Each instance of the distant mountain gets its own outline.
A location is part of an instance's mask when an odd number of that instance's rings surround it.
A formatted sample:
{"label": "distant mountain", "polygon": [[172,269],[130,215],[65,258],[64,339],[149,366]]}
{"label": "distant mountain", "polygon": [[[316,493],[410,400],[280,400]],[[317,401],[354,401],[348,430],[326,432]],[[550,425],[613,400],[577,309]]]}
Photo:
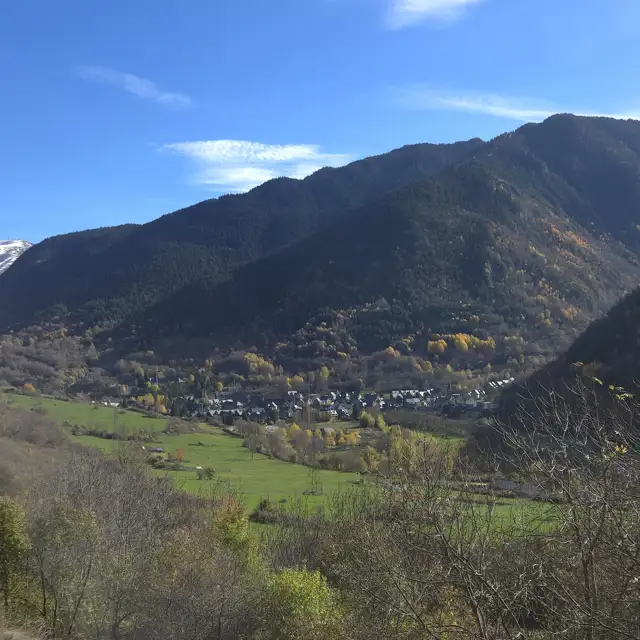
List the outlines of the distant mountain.
{"label": "distant mountain", "polygon": [[[66,235],[45,240],[0,286],[0,295],[10,296],[14,305],[0,309],[0,327],[15,323],[28,323],[38,317],[65,308],[75,313],[75,317],[92,322],[121,319],[146,308],[199,278],[214,282],[222,281],[233,269],[275,252],[348,214],[351,209],[392,190],[437,173],[450,164],[467,157],[484,144],[480,139],[448,145],[423,144],[407,146],[383,155],[365,159],[339,169],[325,168],[303,180],[283,178],[270,181],[246,194],[227,196],[202,202],[139,227],[129,226]],[[27,282],[29,293],[23,288]]]}
{"label": "distant mountain", "polygon": [[520,336],[529,344],[528,353],[555,354],[595,316],[605,311],[640,280],[638,261],[622,244],[590,233],[565,215],[500,179],[479,162],[449,168],[436,178],[399,190],[359,209],[338,225],[330,226],[283,250],[239,269],[228,281],[215,285],[201,278],[135,319],[146,328],[144,335],[214,335],[228,342],[238,338],[264,347],[294,333],[312,319],[343,326],[361,349],[371,351],[384,348],[392,341],[408,335],[421,335],[425,346],[430,333],[481,332],[495,337]]}
{"label": "distant mountain", "polygon": [[329,357],[346,349],[375,350],[408,335],[424,346],[432,334],[461,332],[525,342],[526,348],[504,347],[504,358],[557,355],[593,320],[640,283],[640,122],[559,115],[486,142],[477,139],[453,145],[414,145],[336,169],[324,169],[301,181],[280,178],[244,194],[207,201],[144,225],[106,229],[50,239],[30,250],[0,281],[0,297],[10,296],[14,304],[0,308],[0,327],[66,314],[69,322],[108,323],[122,339],[135,333],[142,342],[167,345],[177,338],[199,337],[218,345],[244,344],[289,349],[294,345]]}
{"label": "distant mountain", "polygon": [[24,252],[32,246],[30,243],[22,240],[10,240],[6,241],[0,241],[0,274],[4,273]]}

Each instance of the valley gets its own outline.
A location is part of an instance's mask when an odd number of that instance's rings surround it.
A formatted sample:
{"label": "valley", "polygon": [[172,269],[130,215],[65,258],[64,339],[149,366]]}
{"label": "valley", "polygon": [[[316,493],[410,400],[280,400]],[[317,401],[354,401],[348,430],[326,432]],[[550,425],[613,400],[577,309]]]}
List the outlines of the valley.
{"label": "valley", "polygon": [[[0,358],[0,568],[4,544],[11,552],[5,603],[12,625],[41,622],[53,638],[163,638],[169,624],[184,638],[181,620],[197,620],[201,609],[216,612],[207,637],[302,640],[392,637],[500,640],[507,637],[635,638],[636,610],[617,611],[618,600],[635,601],[640,516],[636,496],[640,467],[636,396],[640,257],[640,123],[559,114],[486,142],[477,138],[448,145],[415,144],[336,168],[323,168],[303,179],[277,178],[245,193],[208,200],[143,225],[131,224],[52,237],[9,256],[11,263],[1,275]],[[296,599],[317,604],[275,619],[271,612]],[[318,634],[299,631],[310,617]],[[283,619],[296,625],[278,636]]]}

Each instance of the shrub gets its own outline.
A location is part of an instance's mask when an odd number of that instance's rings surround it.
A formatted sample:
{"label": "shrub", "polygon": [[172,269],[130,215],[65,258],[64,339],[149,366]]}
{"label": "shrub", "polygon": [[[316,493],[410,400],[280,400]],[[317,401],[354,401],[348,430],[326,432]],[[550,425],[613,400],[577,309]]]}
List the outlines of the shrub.
{"label": "shrub", "polygon": [[366,411],[362,411],[359,418],[361,428],[372,428],[375,426],[376,422],[373,416]]}

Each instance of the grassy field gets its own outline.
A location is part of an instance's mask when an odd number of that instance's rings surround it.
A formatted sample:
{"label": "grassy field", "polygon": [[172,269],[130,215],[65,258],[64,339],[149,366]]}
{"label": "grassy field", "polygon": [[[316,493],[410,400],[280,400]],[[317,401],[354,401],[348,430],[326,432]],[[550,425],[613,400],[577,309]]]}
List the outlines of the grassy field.
{"label": "grassy field", "polygon": [[[184,456],[184,465],[189,470],[179,471],[154,471],[159,475],[168,475],[175,479],[177,485],[187,491],[197,493],[212,487],[214,483],[226,483],[242,494],[248,508],[252,509],[263,498],[290,501],[303,494],[309,488],[310,470],[306,467],[275,460],[258,454],[254,455],[242,445],[242,439],[229,435],[214,427],[204,427],[205,433],[172,436],[161,433],[166,424],[165,418],[148,418],[141,414],[109,408],[99,405],[89,405],[21,395],[11,395],[10,399],[14,406],[26,408],[41,406],[49,417],[61,425],[68,423],[92,426],[113,432],[114,414],[117,415],[117,423],[132,432],[141,429],[153,430],[158,434],[148,447],[163,447],[166,453],[176,453],[180,448]],[[318,471],[318,477],[324,496],[343,486],[347,486],[358,481],[359,475],[332,471]],[[72,441],[100,450],[108,454],[122,444],[117,441],[88,436],[72,436],[68,427],[67,432]],[[197,479],[195,466],[212,467],[216,473],[213,481],[202,481]],[[311,504],[323,503],[323,496],[307,496]]]}
{"label": "grassy field", "polygon": [[150,431],[162,431],[166,425],[166,419],[161,417],[152,417],[136,412],[107,407],[102,405],[94,405],[83,403],[58,400],[43,397],[14,394],[6,394],[6,398],[13,406],[30,409],[41,406],[50,418],[62,426],[66,423],[77,424],[87,427],[94,427],[101,430],[121,433],[126,435],[133,434],[143,429]]}
{"label": "grassy field", "polygon": [[[108,431],[114,431],[114,424],[118,426],[117,432],[130,434],[143,429],[156,432],[154,442],[146,447],[162,447],[168,455],[182,449],[186,470],[179,471],[159,470],[153,473],[171,476],[178,486],[192,493],[206,492],[221,482],[229,485],[243,496],[247,508],[251,509],[263,498],[292,501],[310,488],[310,470],[306,467],[288,463],[252,453],[242,445],[242,439],[225,433],[216,427],[203,426],[203,433],[183,435],[167,435],[162,432],[168,421],[161,417],[148,417],[140,413],[93,405],[6,393],[6,399],[14,406],[29,409],[41,407],[51,419],[64,427],[65,424],[91,426]],[[546,529],[545,505],[525,500],[500,499],[495,507],[496,514],[507,520],[514,518],[529,518]],[[338,489],[352,486],[360,480],[358,474],[322,470],[317,473],[323,496],[304,496],[311,505],[323,503],[326,496]],[[72,441],[102,451],[107,454],[123,444],[117,441],[88,436],[73,436],[67,426],[66,431]],[[195,466],[214,468],[214,481],[198,480]],[[445,438],[434,436],[455,448],[465,441],[459,438]],[[485,498],[478,496],[477,501],[482,502]],[[337,426],[346,427],[348,422]],[[424,438],[433,437],[425,433]]]}
{"label": "grassy field", "polygon": [[[183,453],[186,470],[178,471],[157,470],[153,472],[159,475],[168,475],[174,479],[177,486],[194,493],[205,492],[216,483],[225,483],[241,494],[248,508],[253,509],[263,497],[273,500],[292,500],[303,495],[309,486],[310,470],[305,467],[272,459],[258,454],[254,455],[242,445],[242,439],[227,434],[215,428],[209,428],[210,433],[173,436],[160,434],[152,446],[164,448],[165,452],[175,454],[180,449]],[[319,504],[323,502],[323,497],[342,486],[348,486],[358,481],[359,475],[332,471],[318,471],[318,477],[324,496],[307,496],[310,504]],[[75,442],[101,450],[107,454],[122,445],[118,442],[87,436],[71,437]],[[213,481],[197,480],[195,466],[212,467],[216,473]],[[197,442],[202,442],[204,446],[199,446]]]}

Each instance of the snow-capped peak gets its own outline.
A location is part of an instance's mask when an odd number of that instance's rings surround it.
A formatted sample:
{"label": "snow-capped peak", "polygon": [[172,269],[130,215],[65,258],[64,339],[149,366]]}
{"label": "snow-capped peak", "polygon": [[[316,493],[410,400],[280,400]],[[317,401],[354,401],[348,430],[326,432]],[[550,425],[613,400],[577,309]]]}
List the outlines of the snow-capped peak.
{"label": "snow-capped peak", "polygon": [[0,274],[7,270],[18,258],[18,257],[32,246],[30,243],[23,240],[9,240],[7,241],[0,241]]}

